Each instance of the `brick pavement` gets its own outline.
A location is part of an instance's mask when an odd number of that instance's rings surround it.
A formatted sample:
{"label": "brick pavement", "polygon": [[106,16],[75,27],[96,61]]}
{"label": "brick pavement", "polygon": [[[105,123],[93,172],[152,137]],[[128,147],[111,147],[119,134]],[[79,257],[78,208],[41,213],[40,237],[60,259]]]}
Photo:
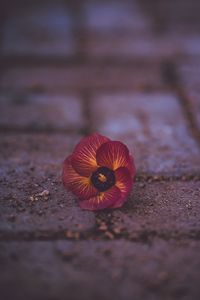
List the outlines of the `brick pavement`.
{"label": "brick pavement", "polygon": [[[143,0],[107,1],[38,1],[10,0],[0,6],[1,25],[0,32],[0,183],[0,291],[2,299],[75,299],[172,299],[197,300],[200,296],[199,280],[200,276],[200,221],[199,217],[200,207],[200,136],[199,61],[200,55],[199,16],[200,4],[196,0],[186,1]],[[137,171],[136,183],[127,203],[120,209],[95,213],[81,210],[78,206],[75,197],[64,189],[61,182],[62,161],[72,150],[81,137],[95,130],[126,143],[135,156]]]}

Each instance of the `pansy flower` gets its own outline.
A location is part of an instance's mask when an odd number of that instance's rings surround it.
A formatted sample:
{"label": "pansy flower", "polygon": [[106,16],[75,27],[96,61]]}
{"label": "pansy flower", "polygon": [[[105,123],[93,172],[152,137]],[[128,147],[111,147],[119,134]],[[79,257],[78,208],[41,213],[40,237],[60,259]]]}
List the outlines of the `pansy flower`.
{"label": "pansy flower", "polygon": [[129,153],[128,149],[124,144],[119,141],[112,141],[106,137],[97,133],[83,138],[75,148],[72,154],[65,159],[63,169],[62,177],[64,186],[70,191],[77,196],[81,208],[89,210],[98,210],[108,208],[116,208],[121,207],[126,200],[132,188],[135,175],[135,168],[133,158]]}

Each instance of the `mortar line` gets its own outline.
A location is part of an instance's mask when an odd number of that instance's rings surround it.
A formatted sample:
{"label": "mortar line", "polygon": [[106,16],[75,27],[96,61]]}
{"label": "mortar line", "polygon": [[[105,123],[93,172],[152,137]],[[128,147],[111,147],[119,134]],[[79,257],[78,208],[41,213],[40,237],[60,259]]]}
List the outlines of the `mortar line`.
{"label": "mortar line", "polygon": [[86,135],[92,134],[94,132],[94,128],[92,120],[92,116],[91,107],[92,103],[91,94],[88,89],[84,91],[83,90],[81,94],[82,96],[82,108],[83,114],[85,121],[86,124],[84,130],[83,134]]}
{"label": "mortar line", "polygon": [[66,9],[69,10],[70,13],[73,18],[72,31],[73,38],[75,42],[75,49],[76,47],[75,54],[75,61],[84,62],[85,58],[85,53],[86,49],[85,44],[85,29],[84,31],[85,25],[85,20],[83,12],[83,4],[81,1],[75,2],[77,1],[67,1],[65,0]]}
{"label": "mortar line", "polygon": [[[128,68],[144,66],[148,67],[148,63],[152,65],[156,64],[160,66],[163,64],[163,59],[154,58],[136,57],[131,58],[121,57],[89,57],[83,54],[84,51],[81,51],[82,55],[73,54],[69,57],[61,56],[47,56],[39,55],[41,56],[27,55],[29,54],[23,55],[5,55],[2,64],[7,67],[20,67],[24,68],[24,67],[28,68],[33,67],[37,68],[44,67],[61,66],[59,67],[78,66],[89,66],[118,67],[124,67]],[[80,43],[82,44],[78,47],[84,48],[85,39],[82,39]],[[78,32],[80,36],[80,31],[78,31]]]}
{"label": "mortar line", "polygon": [[[158,232],[154,230],[145,230],[138,233],[137,232],[137,236],[133,237],[126,231],[119,235],[114,234],[113,238],[107,238],[101,231],[94,227],[91,231],[82,232],[74,231],[74,237],[67,237],[65,231],[49,232],[37,232],[39,231],[31,232],[18,232],[13,234],[1,232],[0,235],[0,242],[8,242],[17,241],[21,242],[26,241],[54,241],[58,240],[75,241],[107,241],[126,240],[131,242],[135,242],[150,243],[157,238],[168,241],[171,240],[180,241],[191,240],[195,240],[200,241],[200,231],[198,230],[190,232],[176,232],[170,231],[162,232]],[[113,232],[108,229],[111,234]],[[80,235],[77,237],[77,233]]]}
{"label": "mortar line", "polygon": [[160,0],[155,0],[152,2],[151,2],[148,0],[137,0],[137,3],[141,9],[145,17],[150,17],[150,18],[152,21],[153,33],[157,34],[158,36],[162,36],[165,32],[166,23],[163,14],[162,10],[161,12]]}
{"label": "mortar line", "polygon": [[166,82],[170,89],[172,89],[177,96],[179,103],[188,126],[190,132],[194,139],[197,143],[200,148],[200,137],[197,125],[191,109],[190,101],[189,101],[187,96],[185,92],[177,71],[176,67],[174,63],[170,61],[168,61],[163,64],[163,75]]}

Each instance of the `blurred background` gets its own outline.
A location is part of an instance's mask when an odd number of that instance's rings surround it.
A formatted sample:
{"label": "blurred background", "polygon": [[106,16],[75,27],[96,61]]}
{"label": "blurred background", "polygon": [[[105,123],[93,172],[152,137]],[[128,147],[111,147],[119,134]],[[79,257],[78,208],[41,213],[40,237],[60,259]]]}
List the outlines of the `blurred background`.
{"label": "blurred background", "polygon": [[[161,157],[172,156],[167,152],[169,148],[186,148],[191,138],[185,138],[185,131],[192,129],[189,135],[196,136],[200,123],[199,112],[199,66],[200,44],[200,2],[196,0],[172,0],[168,1],[160,0],[90,1],[38,0],[1,1],[0,12],[1,25],[0,44],[0,131],[61,132],[73,132],[85,134],[95,131],[99,131],[114,138],[124,140],[135,152],[141,171],[146,171],[143,167],[143,160],[150,155],[148,151],[141,157],[141,149],[146,150],[151,143],[153,165],[149,165],[149,170],[153,171],[156,162],[164,165],[159,168],[164,171],[170,162],[157,162],[155,152]],[[187,148],[182,163],[187,159]],[[137,149],[133,149],[133,138]],[[159,145],[153,146],[159,138]],[[178,123],[177,115],[181,116]]]}
{"label": "blurred background", "polygon": [[[15,1],[1,1],[0,12],[1,23],[0,48],[1,80],[0,85],[2,93],[0,98],[9,93],[6,103],[1,99],[1,112],[2,110],[1,126],[19,128],[30,127],[34,129],[42,128],[51,129],[55,127],[58,114],[66,113],[66,109],[58,110],[65,107],[63,103],[57,106],[57,98],[52,99],[52,92],[58,97],[58,103],[62,102],[67,93],[81,93],[81,99],[86,94],[98,89],[104,90],[113,89],[137,90],[169,88],[171,84],[175,84],[172,68],[176,65],[181,77],[185,76],[185,72],[198,72],[198,67],[185,65],[190,59],[198,61],[200,50],[200,23],[199,19],[200,3],[196,0],[173,0],[166,1],[162,0],[104,1],[72,1],[56,0]],[[72,107],[65,121],[59,120],[58,128],[66,129],[73,128]],[[48,121],[49,115],[41,117],[42,111],[46,106],[56,114]],[[24,114],[30,109],[31,115],[25,120]],[[21,102],[21,106],[19,110],[14,104]],[[58,95],[63,94],[62,100]],[[17,118],[12,118],[15,113]]]}

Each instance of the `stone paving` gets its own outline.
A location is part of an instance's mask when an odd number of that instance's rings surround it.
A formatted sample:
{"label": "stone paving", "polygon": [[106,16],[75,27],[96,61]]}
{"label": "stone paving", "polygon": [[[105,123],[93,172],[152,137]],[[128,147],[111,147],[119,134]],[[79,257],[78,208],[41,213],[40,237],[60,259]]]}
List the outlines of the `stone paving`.
{"label": "stone paving", "polygon": [[[200,83],[200,2],[193,0],[188,1],[178,0],[71,1],[57,0],[15,1],[10,0],[0,4],[0,177],[0,299],[5,300],[109,299],[130,300],[172,299],[200,300]],[[135,158],[137,173],[135,185],[127,203],[121,209],[93,213],[79,208],[75,197],[64,189],[61,182],[62,162],[81,138],[81,137],[96,131],[122,141],[128,145]]]}

